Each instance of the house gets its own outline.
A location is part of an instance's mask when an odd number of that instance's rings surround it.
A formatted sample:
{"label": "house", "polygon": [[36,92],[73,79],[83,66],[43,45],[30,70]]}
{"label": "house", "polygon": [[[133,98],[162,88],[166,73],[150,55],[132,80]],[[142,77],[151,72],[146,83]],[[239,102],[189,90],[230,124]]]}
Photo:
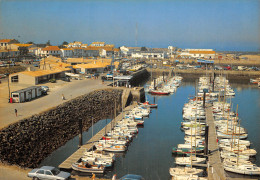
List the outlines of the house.
{"label": "house", "polygon": [[65,48],[61,49],[61,57],[73,57],[74,51],[73,53],[74,49],[72,48]]}
{"label": "house", "polygon": [[57,46],[48,46],[46,47],[41,49],[41,56],[50,56],[50,55],[59,57],[61,55],[61,51],[59,47]]}
{"label": "house", "polygon": [[19,57],[19,51],[17,50],[2,50],[4,49],[0,50],[0,60],[7,61],[17,61]]}
{"label": "house", "polygon": [[136,51],[132,52],[132,57],[135,58],[147,58],[145,59],[151,58],[155,58],[164,59],[166,57],[166,53],[162,51],[155,51],[149,50],[151,51]]}
{"label": "house", "polygon": [[28,52],[28,54],[38,56],[40,56],[41,52],[41,48],[37,47],[29,47]]}
{"label": "house", "polygon": [[211,59],[215,58],[216,53],[217,52],[213,51],[213,49],[186,49],[182,50],[179,54],[180,56],[185,57],[198,58]]}
{"label": "house", "polygon": [[10,49],[10,47],[7,47],[10,45],[14,43],[19,43],[19,41],[14,39],[0,39],[0,49]]}
{"label": "house", "polygon": [[89,46],[100,47],[105,46],[105,42],[91,42],[93,43]]}
{"label": "house", "polygon": [[10,44],[10,48],[16,50],[18,50],[20,55],[23,56],[23,55],[27,55],[29,52],[29,48],[34,44],[23,44],[17,43],[19,44]]}
{"label": "house", "polygon": [[69,43],[67,46],[68,48],[72,48],[81,47],[82,46],[82,42],[74,41],[73,43]]}

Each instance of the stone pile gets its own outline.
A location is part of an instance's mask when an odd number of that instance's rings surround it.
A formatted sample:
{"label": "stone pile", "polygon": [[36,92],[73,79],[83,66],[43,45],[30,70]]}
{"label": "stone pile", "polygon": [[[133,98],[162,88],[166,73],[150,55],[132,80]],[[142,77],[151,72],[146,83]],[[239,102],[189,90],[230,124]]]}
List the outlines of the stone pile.
{"label": "stone pile", "polygon": [[34,168],[38,166],[42,160],[43,160],[54,151],[63,145],[69,140],[79,134],[79,119],[82,118],[83,131],[85,131],[91,127],[92,117],[93,117],[94,122],[111,116],[111,113],[114,112],[113,108],[117,105],[117,110],[120,110],[121,102],[122,90],[111,90],[103,90],[95,91],[87,95],[85,95],[64,103],[55,108],[13,124],[0,131],[0,160],[9,164],[15,164],[24,167]]}

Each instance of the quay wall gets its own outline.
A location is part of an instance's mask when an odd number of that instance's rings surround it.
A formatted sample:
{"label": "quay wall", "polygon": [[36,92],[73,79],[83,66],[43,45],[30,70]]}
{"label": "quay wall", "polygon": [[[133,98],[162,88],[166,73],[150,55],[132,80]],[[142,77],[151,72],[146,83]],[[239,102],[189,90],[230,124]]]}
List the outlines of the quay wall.
{"label": "quay wall", "polygon": [[79,119],[82,119],[83,131],[87,130],[91,127],[92,117],[94,122],[110,117],[113,112],[114,114],[114,106],[119,111],[121,108],[123,90],[117,89],[108,89],[104,90],[97,90],[91,93],[79,97],[64,103],[54,108],[39,114],[35,115],[11,125],[5,128],[0,131],[0,161],[4,162],[4,163],[17,165],[23,167],[35,168],[49,155],[63,145],[69,140],[79,134]]}
{"label": "quay wall", "polygon": [[214,72],[217,76],[220,75],[226,76],[229,80],[248,80],[251,78],[256,78],[260,77],[260,71],[241,71],[227,70],[223,71],[215,70],[197,70],[189,69],[185,70],[179,69],[153,69],[149,68],[148,71],[148,72],[154,74],[151,76],[162,75],[163,71],[166,75],[167,74],[171,72],[174,74],[176,74],[180,75],[185,78],[185,77],[190,78],[197,78],[203,75],[209,74],[207,75],[213,75]]}
{"label": "quay wall", "polygon": [[133,74],[133,77],[130,81],[131,86],[138,86],[143,83],[144,83],[146,79],[147,81],[150,76],[150,73],[146,70],[148,69],[143,69],[139,71],[138,71]]}

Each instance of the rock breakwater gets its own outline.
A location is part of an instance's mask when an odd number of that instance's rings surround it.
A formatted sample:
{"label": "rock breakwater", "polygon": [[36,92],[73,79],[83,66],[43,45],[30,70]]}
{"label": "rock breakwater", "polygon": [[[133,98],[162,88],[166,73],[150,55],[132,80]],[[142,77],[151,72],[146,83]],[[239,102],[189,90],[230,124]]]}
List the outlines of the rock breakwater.
{"label": "rock breakwater", "polygon": [[115,104],[118,111],[121,105],[122,90],[114,90],[109,89],[105,90],[98,90],[86,95],[81,96],[40,114],[32,116],[14,124],[8,126],[0,131],[0,160],[9,164],[14,164],[23,167],[35,168],[51,153],[63,145],[69,140],[79,134],[79,119],[82,119],[83,131],[85,131],[91,127],[91,120],[93,116],[94,122],[112,116],[110,115],[114,112]]}

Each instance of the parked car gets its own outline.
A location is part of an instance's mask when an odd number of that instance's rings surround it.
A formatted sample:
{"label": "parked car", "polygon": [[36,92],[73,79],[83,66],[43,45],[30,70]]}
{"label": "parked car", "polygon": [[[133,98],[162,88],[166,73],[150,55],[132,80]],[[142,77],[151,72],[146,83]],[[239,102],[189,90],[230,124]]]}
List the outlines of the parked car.
{"label": "parked car", "polygon": [[91,75],[86,75],[85,78],[91,78]]}
{"label": "parked car", "polygon": [[41,86],[41,89],[46,92],[49,91],[49,87],[47,86]]}
{"label": "parked car", "polygon": [[63,81],[70,82],[70,78],[68,77],[64,77],[60,79]]}
{"label": "parked car", "polygon": [[91,76],[95,77],[99,77],[99,73],[96,73]]}
{"label": "parked car", "polygon": [[216,66],[215,65],[214,70],[222,70],[222,67],[220,66]]}
{"label": "parked car", "polygon": [[56,83],[56,79],[50,79],[49,82],[54,83]]}
{"label": "parked car", "polygon": [[144,178],[142,176],[138,175],[130,174],[128,174],[120,178],[120,180],[144,180]]}
{"label": "parked car", "polygon": [[232,70],[230,66],[226,66],[225,68],[224,66],[224,70]]}
{"label": "parked car", "polygon": [[34,169],[28,173],[28,177],[33,178],[35,180],[47,179],[50,180],[68,180],[70,178],[71,174],[67,172],[61,171],[58,169],[54,167],[50,166],[41,166],[43,167]]}

